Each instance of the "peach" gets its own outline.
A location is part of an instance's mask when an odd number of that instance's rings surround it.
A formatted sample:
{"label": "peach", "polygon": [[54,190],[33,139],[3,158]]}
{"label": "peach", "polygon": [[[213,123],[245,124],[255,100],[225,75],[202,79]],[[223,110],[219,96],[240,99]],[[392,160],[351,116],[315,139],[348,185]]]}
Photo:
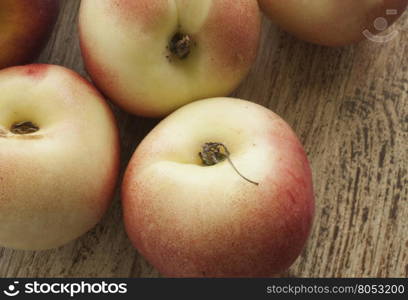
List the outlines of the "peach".
{"label": "peach", "polygon": [[124,109],[131,113],[151,117],[163,116],[191,101],[209,97],[226,95],[233,91],[248,72],[256,56],[260,32],[260,15],[257,0],[203,0],[199,1],[183,0],[140,0],[136,1],[124,0],[82,0],[79,21],[81,48],[86,67],[94,82],[107,96]]}
{"label": "peach", "polygon": [[31,61],[38,55],[48,38],[51,32],[59,11],[59,5],[58,0],[0,0],[0,43],[1,47],[0,56],[0,69],[11,66],[25,64]]}
{"label": "peach", "polygon": [[128,235],[138,251],[165,276],[178,277],[227,277],[270,276],[288,268],[302,251],[311,229],[314,212],[314,198],[311,172],[307,158],[300,142],[287,123],[271,111],[259,105],[243,100],[224,98],[216,98],[194,102],[179,109],[158,124],[139,145],[132,157],[125,174],[122,189],[123,213]]}
{"label": "peach", "polygon": [[51,65],[26,65],[28,66],[6,68],[0,72],[0,89],[2,93],[0,100],[0,245],[12,248],[38,250],[58,247],[80,236],[90,229],[100,220],[107,208],[113,195],[119,167],[119,139],[115,119],[109,107],[98,91],[76,73],[65,68]]}
{"label": "peach", "polygon": [[[258,0],[262,9],[275,23],[279,25],[285,30],[306,41],[323,45],[332,46],[342,46],[351,44],[360,41],[365,37],[364,32],[370,33],[374,35],[380,33],[386,27],[392,24],[405,10],[407,6],[408,0],[313,0],[309,1],[291,0]],[[384,25],[376,26],[376,20],[378,20]]]}

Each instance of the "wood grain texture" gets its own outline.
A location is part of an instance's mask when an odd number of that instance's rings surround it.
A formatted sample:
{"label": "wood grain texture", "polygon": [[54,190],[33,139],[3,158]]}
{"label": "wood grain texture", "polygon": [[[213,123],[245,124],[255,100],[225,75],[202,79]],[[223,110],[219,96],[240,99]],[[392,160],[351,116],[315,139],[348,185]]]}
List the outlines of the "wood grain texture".
{"label": "wood grain texture", "polygon": [[[313,170],[317,210],[312,235],[302,255],[284,276],[309,277],[408,277],[408,55],[408,15],[391,29],[400,31],[398,36],[390,42],[382,44],[367,41],[355,46],[337,49],[320,47],[302,42],[280,31],[268,21],[264,19],[261,47],[257,61],[250,74],[234,95],[263,105],[278,113],[294,128],[306,148]],[[103,220],[96,228],[79,239],[59,249],[41,252],[19,251],[0,249],[0,277],[155,277],[160,276],[132,247],[124,231],[118,190],[113,204]],[[38,61],[64,65],[86,76],[80,54],[76,24],[80,0],[61,0],[62,7],[58,22],[51,39]],[[114,107],[121,131],[122,145],[122,172],[138,143],[158,121],[131,116]]]}

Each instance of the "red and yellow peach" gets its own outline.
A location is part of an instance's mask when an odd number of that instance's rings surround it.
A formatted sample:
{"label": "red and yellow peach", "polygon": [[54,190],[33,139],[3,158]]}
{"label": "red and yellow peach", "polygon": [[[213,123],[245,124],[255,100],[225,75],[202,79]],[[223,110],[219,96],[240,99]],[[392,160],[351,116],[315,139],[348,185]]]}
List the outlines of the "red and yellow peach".
{"label": "red and yellow peach", "polygon": [[105,94],[120,106],[131,113],[151,117],[163,116],[189,102],[200,99],[228,94],[234,90],[247,73],[256,56],[260,32],[260,15],[257,0],[202,0],[198,1],[184,0],[140,0],[136,1],[122,0],[82,0],[79,21],[81,48],[86,67],[94,82]]}
{"label": "red and yellow peach", "polygon": [[[226,277],[269,276],[282,271],[289,267],[302,251],[311,229],[314,211],[314,200],[311,171],[303,148],[293,131],[280,117],[262,106],[242,100],[225,98],[216,98],[191,103],[174,112],[153,129],[136,150],[127,168],[122,187],[123,211],[127,233],[136,248],[165,276],[184,277]],[[231,163],[226,158],[211,166],[203,163],[204,144],[211,143],[221,143],[228,150]]]}
{"label": "red and yellow peach", "polygon": [[82,235],[99,221],[106,210],[113,195],[119,167],[119,139],[115,119],[108,105],[95,88],[77,74],[63,67],[48,65],[26,65],[28,66],[6,68],[0,72],[0,89],[2,94],[0,98],[0,246],[21,249],[46,249],[60,246]]}

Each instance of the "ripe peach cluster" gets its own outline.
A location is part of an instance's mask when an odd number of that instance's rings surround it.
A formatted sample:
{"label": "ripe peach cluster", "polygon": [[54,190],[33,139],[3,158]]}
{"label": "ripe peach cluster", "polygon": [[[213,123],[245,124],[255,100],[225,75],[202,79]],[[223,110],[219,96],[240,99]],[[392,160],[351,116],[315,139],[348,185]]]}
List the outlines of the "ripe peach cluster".
{"label": "ripe peach cluster", "polygon": [[365,30],[376,34],[375,19],[382,18],[390,24],[405,10],[408,0],[319,0],[309,1],[287,0],[175,0],[82,0],[79,13],[79,34],[83,61],[93,85],[68,68],[54,65],[31,64],[46,42],[57,19],[59,4],[57,0],[1,0],[0,5],[0,155],[0,245],[16,249],[42,250],[61,246],[79,237],[99,222],[109,206],[117,183],[120,164],[120,140],[115,118],[105,97],[129,113],[147,117],[166,117],[140,143],[127,166],[121,188],[121,195],[125,227],[131,242],[163,275],[178,277],[218,277],[271,276],[288,268],[300,254],[310,233],[314,212],[314,198],[311,170],[303,147],[289,125],[273,112],[252,102],[227,97],[247,75],[256,58],[261,30],[261,10],[283,29],[306,41],[331,46],[343,46],[363,40]]}

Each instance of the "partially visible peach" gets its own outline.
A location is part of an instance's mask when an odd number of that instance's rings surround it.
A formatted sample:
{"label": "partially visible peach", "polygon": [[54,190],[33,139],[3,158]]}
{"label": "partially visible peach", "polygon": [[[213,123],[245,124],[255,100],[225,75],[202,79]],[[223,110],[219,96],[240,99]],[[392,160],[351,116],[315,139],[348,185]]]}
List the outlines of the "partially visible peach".
{"label": "partially visible peach", "polygon": [[25,64],[33,60],[38,55],[48,38],[52,30],[58,14],[59,8],[59,0],[0,0],[0,43],[1,47],[0,54],[0,69],[11,66]]}
{"label": "partially visible peach", "polygon": [[171,1],[167,0],[82,0],[79,21],[81,47],[86,67],[96,85],[111,99],[130,113],[152,117],[164,116],[186,103],[200,99],[228,94],[234,90],[247,73],[256,56],[260,31],[260,15],[257,0],[202,0],[198,1],[184,0]]}
{"label": "partially visible peach", "polygon": [[342,46],[351,44],[360,41],[365,37],[364,32],[369,32],[376,35],[385,29],[374,25],[377,18],[381,18],[382,23],[387,23],[386,26],[391,25],[405,10],[408,4],[408,0],[296,0],[258,0],[262,9],[271,19],[285,30],[306,41],[318,44],[330,46]]}
{"label": "partially visible peach", "polygon": [[311,229],[314,212],[314,197],[311,171],[304,149],[295,134],[286,122],[271,111],[259,105],[244,100],[225,98],[215,98],[195,102],[184,106],[166,118],[151,131],[137,148],[127,168],[122,186],[123,213],[127,232],[133,244],[165,277],[265,277],[281,272],[289,267],[302,251]]}

